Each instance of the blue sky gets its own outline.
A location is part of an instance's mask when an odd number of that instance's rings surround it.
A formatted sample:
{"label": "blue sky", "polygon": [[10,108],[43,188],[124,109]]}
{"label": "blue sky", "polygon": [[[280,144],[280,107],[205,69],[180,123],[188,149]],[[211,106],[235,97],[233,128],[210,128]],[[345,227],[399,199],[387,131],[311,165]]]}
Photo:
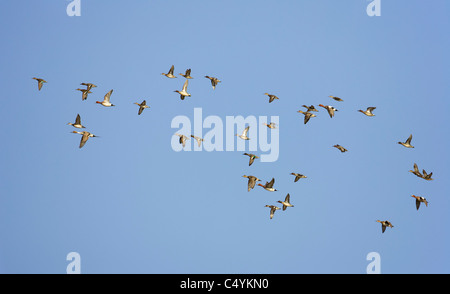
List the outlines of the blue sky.
{"label": "blue sky", "polygon": [[[81,255],[81,273],[366,273],[368,252],[380,253],[382,273],[449,273],[449,196],[447,138],[449,99],[449,3],[445,1],[382,1],[381,16],[368,17],[365,10],[370,1],[132,1],[81,1],[81,16],[68,17],[65,10],[70,1],[55,1],[1,1],[0,8],[1,40],[0,55],[2,94],[0,113],[4,140],[0,155],[0,273],[66,273],[67,253],[74,251]],[[171,119],[182,114],[192,119],[195,107],[202,108],[203,116],[274,116],[279,116],[279,159],[274,162],[256,161],[251,167],[242,151],[174,152],[170,141],[177,129],[171,128]],[[191,67],[193,77],[188,88],[192,95],[182,102],[174,91],[181,88],[185,78],[169,79],[161,75],[174,64],[176,75]],[[79,149],[80,137],[68,123],[79,113],[88,130],[97,135]],[[268,181],[274,176],[277,192],[270,193],[259,186],[247,193],[246,173]],[[277,211],[271,220],[266,206],[284,198],[288,192],[295,207]],[[305,125],[298,111],[303,104],[316,105],[320,112]],[[424,181],[408,172],[415,164],[433,174],[434,181]],[[86,101],[81,101],[80,82],[91,82],[97,85]],[[114,88],[110,101],[118,106],[106,108],[94,103]],[[412,194],[427,197],[429,205],[416,210]],[[376,219],[390,220],[395,227],[382,234]],[[319,104],[331,104],[339,110],[332,120]],[[375,117],[367,117],[356,110],[376,105]],[[145,99],[150,107],[138,117],[136,103]],[[396,144],[412,134],[414,150]],[[205,75],[217,76],[222,82],[213,90]],[[40,92],[32,77],[43,77],[47,82]],[[302,173],[309,177],[294,183],[291,172]],[[269,104],[265,92],[276,94],[280,99]],[[344,154],[332,147],[338,143],[350,150]],[[334,102],[328,95],[342,96],[345,102]]]}

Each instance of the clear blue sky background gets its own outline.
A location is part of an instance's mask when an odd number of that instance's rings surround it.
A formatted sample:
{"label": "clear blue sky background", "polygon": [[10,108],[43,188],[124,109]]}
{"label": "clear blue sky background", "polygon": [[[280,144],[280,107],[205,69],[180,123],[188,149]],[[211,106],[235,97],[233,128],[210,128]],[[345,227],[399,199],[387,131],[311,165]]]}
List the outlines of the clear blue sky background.
{"label": "clear blue sky background", "polygon": [[[81,1],[81,17],[68,17],[65,10],[70,1],[0,1],[0,82],[2,87],[0,114],[3,141],[0,154],[0,273],[66,273],[66,255],[73,250],[81,255],[81,273],[365,273],[369,251],[381,254],[381,273],[449,273],[450,217],[448,136],[449,116],[449,2],[445,0],[425,1],[382,1],[381,17],[369,17],[366,13],[367,0],[341,1]],[[193,118],[194,107],[202,107],[203,116],[280,116],[280,156],[276,162],[255,162],[251,167],[242,152],[173,152],[171,120],[179,114]],[[176,75],[191,67],[193,78],[188,89],[192,95],[182,102],[174,91],[182,86],[185,78],[169,79],[161,75],[174,64]],[[339,110],[332,120],[323,109],[304,126],[303,115],[296,112],[304,104],[332,104]],[[248,193],[244,174],[252,174],[266,181],[275,176],[277,192],[270,193],[258,187]],[[79,150],[80,137],[67,122],[73,122],[78,112],[87,129],[101,138],[92,138]],[[288,192],[295,207],[277,211],[271,221],[266,204],[277,204]],[[424,181],[408,172],[415,163],[433,174],[435,181]],[[81,101],[81,93],[75,90],[82,81],[98,84],[86,101]],[[112,88],[114,108],[106,108],[94,103]],[[412,194],[425,196],[430,202],[416,211]],[[136,103],[145,99],[151,107],[138,117]],[[222,81],[214,91],[204,75],[218,76]],[[376,105],[375,117],[367,117],[356,110]],[[390,220],[395,227],[383,233],[377,219]],[[405,140],[412,133],[414,149],[406,149],[396,143]],[[301,172],[309,177],[294,184],[292,172]],[[269,104],[265,92],[274,93],[281,99]],[[49,81],[38,92],[35,76]],[[346,154],[330,147],[339,143],[349,150]],[[345,102],[334,102],[328,95],[342,96]]]}

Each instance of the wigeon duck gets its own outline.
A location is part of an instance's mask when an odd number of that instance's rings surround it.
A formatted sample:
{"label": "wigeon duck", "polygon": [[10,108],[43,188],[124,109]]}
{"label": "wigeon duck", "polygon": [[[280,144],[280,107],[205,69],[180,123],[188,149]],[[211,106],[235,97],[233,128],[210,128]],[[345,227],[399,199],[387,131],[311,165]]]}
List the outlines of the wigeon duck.
{"label": "wigeon duck", "polygon": [[416,199],[415,204],[416,202],[416,209],[419,210],[420,204],[423,202],[427,207],[428,203],[428,202],[424,197],[420,196],[419,196],[414,195],[410,196]]}
{"label": "wigeon duck", "polygon": [[384,233],[386,229],[386,227],[394,228],[393,227],[393,225],[388,221],[387,220],[383,221],[377,220],[377,222],[381,223],[382,227],[382,233]]}
{"label": "wigeon duck", "polygon": [[40,91],[44,83],[46,83],[48,82],[43,79],[34,77],[32,79],[36,80],[38,83],[38,90]]}
{"label": "wigeon duck", "polygon": [[82,99],[83,101],[87,99],[88,95],[88,93],[93,93],[88,89],[82,89],[78,88],[75,90],[81,91],[82,93]]}
{"label": "wigeon duck", "polygon": [[197,136],[191,134],[192,139],[193,138],[197,141],[198,145],[199,148],[201,146],[201,142],[205,140],[204,139]]}
{"label": "wigeon duck", "polygon": [[69,122],[68,125],[71,125],[76,128],[85,128],[81,123],[81,119],[79,114],[78,113],[76,118],[75,123],[73,123]]}
{"label": "wigeon duck", "polygon": [[306,176],[301,174],[292,172],[292,173],[290,174],[295,176],[294,182],[296,182],[300,179],[303,178],[307,178]]}
{"label": "wigeon duck", "polygon": [[161,75],[163,75],[169,78],[178,78],[173,74],[174,72],[174,65],[172,65],[169,71],[167,72],[169,73],[161,73]]}
{"label": "wigeon duck", "polygon": [[265,96],[266,94],[269,98],[269,103],[273,102],[274,100],[279,99],[276,95],[268,94],[269,93],[264,93]]}
{"label": "wigeon duck", "polygon": [[82,137],[80,143],[79,148],[82,148],[90,137],[99,137],[89,132],[85,131],[80,132],[76,131],[71,132],[73,133],[77,133],[82,135]]}
{"label": "wigeon duck", "polygon": [[432,172],[429,174],[427,174],[427,173],[423,168],[422,173],[422,178],[429,181],[434,179],[431,178],[431,177],[433,173]]}
{"label": "wigeon duck", "polygon": [[349,151],[347,149],[342,146],[338,144],[337,144],[332,147],[334,147],[341,151],[343,153]]}
{"label": "wigeon duck", "polygon": [[344,100],[338,97],[334,96],[328,96],[335,100],[341,102],[345,101]]}
{"label": "wigeon duck", "polygon": [[248,192],[255,187],[257,181],[261,181],[260,179],[254,176],[250,176],[245,175],[241,176],[244,177],[248,179]]}
{"label": "wigeon duck", "polygon": [[271,192],[276,191],[278,191],[274,188],[273,187],[275,179],[273,177],[272,180],[270,182],[266,182],[266,183],[267,184],[263,185],[259,183],[258,186],[260,186],[264,188],[266,190]]}
{"label": "wigeon duck", "polygon": [[358,111],[366,115],[367,116],[376,116],[371,112],[377,108],[375,107],[369,107],[365,110],[367,111],[359,110]]}
{"label": "wigeon duck", "polygon": [[398,144],[400,144],[405,147],[409,148],[413,148],[415,147],[411,145],[412,135],[412,133],[405,142],[398,142]]}
{"label": "wigeon duck", "polygon": [[194,78],[190,76],[191,70],[192,69],[187,69],[185,72],[185,74],[180,73],[179,75],[180,75],[186,78],[187,79],[192,79]]}
{"label": "wigeon duck", "polygon": [[138,105],[139,106],[138,115],[142,115],[141,114],[145,108],[150,108],[150,106],[146,105],[146,100],[143,100],[140,104],[136,102],[134,104]]}
{"label": "wigeon duck", "polygon": [[330,118],[334,117],[334,115],[335,111],[339,111],[337,109],[332,106],[328,105],[325,105],[319,104],[319,106],[324,108],[328,111]]}
{"label": "wigeon duck", "polygon": [[312,113],[307,111],[308,112],[301,111],[303,110],[298,110],[297,112],[304,114],[305,118],[304,116],[304,124],[305,124],[309,121],[311,117],[316,117],[316,115]]}
{"label": "wigeon duck", "polygon": [[98,87],[94,84],[90,83],[82,83],[80,84],[86,86],[88,91],[93,88]]}
{"label": "wigeon duck", "polygon": [[424,178],[423,177],[423,176],[420,172],[416,163],[414,163],[414,170],[409,170],[409,172],[410,172],[417,176],[418,177]]}
{"label": "wigeon duck", "polygon": [[113,91],[113,89],[112,89],[107,93],[105,94],[104,99],[103,101],[97,101],[95,102],[104,106],[104,107],[108,107],[115,106],[114,104],[110,103],[110,98]]}
{"label": "wigeon duck", "polygon": [[314,112],[318,112],[318,110],[313,106],[315,105],[306,106],[308,105],[301,105],[307,109],[307,112],[314,111]]}
{"label": "wigeon duck", "polygon": [[276,124],[272,122],[270,124],[264,123],[262,124],[264,125],[271,129],[275,129],[276,128]]}
{"label": "wigeon duck", "polygon": [[250,167],[253,163],[255,159],[260,158],[254,154],[245,153],[242,155],[246,155],[250,157],[249,161],[249,165]]}
{"label": "wigeon duck", "polygon": [[287,207],[293,207],[295,206],[290,203],[290,195],[288,192],[287,196],[286,196],[284,201],[279,201],[281,200],[277,201],[277,202],[282,204],[283,206],[282,205],[282,210],[285,211]]}
{"label": "wigeon duck", "polygon": [[179,143],[182,144],[182,145],[184,149],[187,140],[188,140],[190,139],[186,136],[181,134],[177,134],[175,135],[179,136]]}
{"label": "wigeon duck", "polygon": [[265,207],[269,207],[270,209],[270,219],[272,219],[274,215],[275,211],[280,209],[279,207],[272,205],[265,205]]}
{"label": "wigeon duck", "polygon": [[250,139],[247,135],[247,134],[249,130],[250,126],[247,126],[244,130],[242,134],[241,135],[237,134],[235,135],[237,136],[244,140],[250,140]]}
{"label": "wigeon duck", "polygon": [[186,96],[190,97],[192,95],[188,93],[187,94],[188,79],[186,79],[181,91],[177,90],[173,91],[176,92],[179,94],[180,94],[180,99],[183,100],[184,100]]}
{"label": "wigeon duck", "polygon": [[213,87],[214,90],[215,88],[219,82],[221,82],[218,78],[214,77],[206,76],[204,77],[210,79],[212,87]]}

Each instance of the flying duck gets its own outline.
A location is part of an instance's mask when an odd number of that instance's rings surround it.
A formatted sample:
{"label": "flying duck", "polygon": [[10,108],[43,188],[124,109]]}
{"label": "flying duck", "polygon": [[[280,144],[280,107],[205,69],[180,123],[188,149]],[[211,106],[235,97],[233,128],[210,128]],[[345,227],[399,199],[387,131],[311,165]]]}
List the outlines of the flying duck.
{"label": "flying duck", "polygon": [[316,115],[312,113],[307,111],[308,112],[304,112],[301,110],[296,111],[303,114],[304,114],[305,118],[304,116],[304,124],[305,124],[309,121],[311,117],[316,117]]}
{"label": "flying duck", "polygon": [[186,141],[186,140],[190,140],[189,139],[187,136],[180,134],[175,134],[180,137],[179,139],[179,143],[182,144],[183,148],[185,147]]}
{"label": "flying duck", "polygon": [[194,78],[190,76],[191,70],[192,69],[187,69],[185,72],[185,74],[180,73],[179,75],[180,75],[186,78],[187,79],[192,79]]}
{"label": "flying duck", "polygon": [[319,106],[325,108],[328,112],[331,119],[334,115],[335,111],[339,111],[337,109],[332,106],[319,104]]}
{"label": "flying duck", "polygon": [[261,180],[254,176],[250,176],[244,175],[242,177],[248,178],[248,192],[255,187],[257,181],[261,181]]}
{"label": "flying duck", "polygon": [[410,170],[408,171],[419,177],[423,178],[423,176],[420,172],[416,163],[414,163],[414,170]]}
{"label": "flying duck", "polygon": [[184,85],[183,83],[183,87],[181,91],[177,90],[173,91],[176,92],[181,95],[180,96],[181,100],[184,100],[186,96],[190,97],[192,95],[188,93],[187,94],[188,79],[186,79]]}
{"label": "flying duck", "polygon": [[382,227],[382,233],[384,233],[386,229],[386,227],[388,227],[392,228],[393,226],[390,222],[386,220],[384,221],[377,220],[377,222],[381,223]]}
{"label": "flying duck", "polygon": [[78,113],[76,118],[75,123],[73,123],[69,122],[68,125],[71,125],[76,128],[85,128],[81,123],[81,119],[79,114]]}
{"label": "flying duck", "polygon": [[48,82],[43,79],[34,77],[32,79],[36,80],[38,83],[38,90],[40,91],[44,83],[46,83]]}
{"label": "flying duck", "polygon": [[264,93],[265,96],[266,94],[269,98],[269,103],[273,102],[275,99],[279,99],[276,95],[268,94],[269,93]]}
{"label": "flying duck", "polygon": [[344,100],[338,97],[334,96],[328,96],[335,100],[341,102],[345,101]]}
{"label": "flying duck", "polygon": [[113,89],[112,89],[107,93],[105,94],[104,99],[103,101],[97,101],[95,102],[104,106],[104,107],[108,107],[115,106],[114,104],[110,103],[110,97],[113,91]]}
{"label": "flying duck", "polygon": [[411,145],[412,135],[412,133],[405,142],[398,142],[398,144],[400,144],[405,147],[409,148],[413,148],[415,147]]}
{"label": "flying duck", "polygon": [[367,111],[359,110],[358,111],[366,115],[367,116],[376,116],[371,112],[377,108],[375,107],[369,107],[365,110]]}
{"label": "flying duck", "polygon": [[427,207],[428,203],[427,200],[423,197],[422,196],[418,196],[412,195],[411,197],[415,198],[416,199],[415,204],[416,202],[416,209],[419,210],[420,204],[423,202]]}
{"label": "flying duck", "polygon": [[270,124],[264,123],[263,124],[269,128],[271,129],[275,129],[276,128],[276,124],[272,122]]}
{"label": "flying duck", "polygon": [[163,75],[169,78],[178,78],[173,74],[174,70],[174,65],[172,65],[168,73],[161,73],[161,75]]}
{"label": "flying duck", "polygon": [[204,139],[197,136],[195,136],[191,134],[191,137],[195,139],[197,141],[198,145],[199,148],[200,146],[202,141],[204,141]]}
{"label": "flying duck", "polygon": [[139,106],[138,115],[140,115],[142,113],[145,108],[151,108],[147,105],[146,104],[146,100],[143,100],[142,103],[138,104],[140,103],[135,102],[134,104],[135,104]]}
{"label": "flying duck", "polygon": [[286,196],[284,201],[279,200],[278,202],[277,200],[277,202],[282,204],[283,206],[282,205],[282,210],[285,211],[287,207],[294,207],[290,202],[290,195],[288,192],[287,196]]}
{"label": "flying duck", "polygon": [[88,93],[93,93],[88,89],[82,89],[79,88],[75,89],[82,92],[82,100],[86,100],[88,96]]}
{"label": "flying duck", "polygon": [[318,112],[318,110],[313,106],[315,105],[306,106],[308,105],[301,105],[307,109],[307,112],[314,111],[314,112]]}
{"label": "flying duck", "polygon": [[297,173],[294,173],[294,172],[290,174],[295,176],[294,182],[296,182],[300,179],[303,178],[307,178],[307,177],[301,174]]}
{"label": "flying duck", "polygon": [[237,134],[235,135],[237,136],[244,140],[250,140],[250,139],[247,135],[247,134],[249,130],[250,126],[247,126],[244,130],[242,134],[241,135]]}
{"label": "flying duck", "polygon": [[253,163],[255,159],[259,158],[259,157],[253,154],[245,153],[242,155],[246,155],[250,157],[249,161],[249,165],[250,167]]}
{"label": "flying duck", "polygon": [[343,153],[349,150],[347,150],[347,149],[342,146],[339,145],[339,144],[335,144],[337,145],[332,146],[338,149]]}
{"label": "flying duck", "polygon": [[423,169],[422,174],[423,175],[422,178],[429,181],[434,179],[431,178],[431,177],[433,173],[431,172],[430,174],[426,174],[428,173]]}
{"label": "flying duck", "polygon": [[216,86],[219,82],[221,82],[218,78],[207,76],[204,77],[210,79],[212,87],[213,87],[214,90]]}
{"label": "flying duck", "polygon": [[80,143],[79,148],[82,148],[90,137],[99,137],[89,132],[85,131],[80,132],[76,131],[71,132],[73,133],[77,133],[82,135],[82,137]]}
{"label": "flying duck", "polygon": [[269,207],[270,209],[270,219],[272,219],[274,215],[275,211],[280,209],[279,207],[272,205],[265,205],[265,207]]}
{"label": "flying duck", "polygon": [[259,183],[258,186],[260,186],[264,188],[266,190],[271,192],[276,191],[277,191],[277,190],[273,188],[274,183],[275,179],[273,177],[272,180],[270,182],[266,182],[266,183],[267,184],[263,185]]}
{"label": "flying duck", "polygon": [[98,87],[94,84],[90,83],[81,83],[81,85],[85,85],[86,86],[88,91],[93,88]]}

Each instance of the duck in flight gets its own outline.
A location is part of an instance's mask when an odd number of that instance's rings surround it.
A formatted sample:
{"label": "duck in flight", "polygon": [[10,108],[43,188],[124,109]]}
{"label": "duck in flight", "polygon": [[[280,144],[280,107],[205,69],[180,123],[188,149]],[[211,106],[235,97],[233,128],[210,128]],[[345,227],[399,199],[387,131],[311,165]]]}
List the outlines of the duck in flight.
{"label": "duck in flight", "polygon": [[167,72],[169,73],[161,73],[161,75],[163,75],[169,78],[178,78],[173,74],[174,72],[174,65],[172,65],[169,71]]}
{"label": "duck in flight", "polygon": [[97,101],[95,102],[104,106],[105,107],[107,107],[116,106],[110,102],[110,98],[113,91],[113,89],[112,89],[107,93],[105,94],[104,99],[103,101]]}
{"label": "duck in flight", "polygon": [[261,181],[260,179],[254,176],[250,176],[245,175],[241,176],[244,177],[248,179],[248,192],[255,187],[257,181]]}
{"label": "duck in flight", "polygon": [[413,148],[415,147],[411,145],[412,135],[412,133],[405,142],[398,142],[398,144],[400,144],[405,147],[408,148]]}
{"label": "duck in flight", "polygon": [[341,151],[343,153],[349,151],[347,149],[342,146],[338,144],[337,144],[332,147],[334,147]]}
{"label": "duck in flight", "polygon": [[85,128],[81,123],[81,118],[79,114],[78,113],[76,118],[75,123],[73,123],[69,122],[68,125],[71,125],[76,128]]}
{"label": "duck in flight", "polygon": [[386,227],[388,227],[393,228],[393,227],[392,223],[386,220],[384,221],[377,220],[377,222],[381,223],[382,227],[382,233],[384,233],[386,229]]}
{"label": "duck in flight", "polygon": [[89,138],[94,137],[99,137],[89,132],[85,131],[80,132],[76,131],[71,132],[73,133],[77,133],[82,135],[82,137],[80,143],[79,148],[82,148],[85,144]]}
{"label": "duck in flight", "polygon": [[305,112],[301,110],[296,111],[303,114],[304,114],[305,118],[304,116],[304,124],[305,124],[309,121],[311,117],[316,117],[316,115],[310,112],[309,111]]}
{"label": "duck in flight", "polygon": [[306,106],[308,105],[302,105],[303,108],[304,106],[307,110],[307,112],[313,111],[314,112],[318,112],[318,110],[313,106],[315,105]]}
{"label": "duck in flight", "polygon": [[288,192],[287,196],[286,196],[284,201],[278,200],[280,201],[276,201],[282,204],[283,206],[282,205],[282,210],[285,211],[287,207],[293,207],[295,206],[290,203],[290,195]]}
{"label": "duck in flight", "polygon": [[292,173],[290,174],[295,176],[294,182],[296,182],[300,179],[303,178],[307,178],[306,176],[301,174],[292,172]]}
{"label": "duck in flight", "polygon": [[265,207],[269,207],[270,209],[270,219],[272,219],[274,215],[275,211],[280,209],[279,207],[272,205],[265,205]]}
{"label": "duck in flight", "polygon": [[201,142],[205,140],[202,138],[191,134],[191,137],[195,139],[197,142],[199,148],[201,146]]}
{"label": "duck in flight", "polygon": [[263,185],[259,183],[258,186],[260,186],[264,188],[266,190],[271,192],[278,191],[274,188],[273,187],[275,180],[273,177],[272,180],[270,182],[266,182],[266,183],[267,184]]}
{"label": "duck in flight", "polygon": [[420,172],[416,163],[414,163],[414,170],[409,170],[409,172],[410,172],[417,176],[418,177],[424,178],[423,177],[423,176]]}
{"label": "duck in flight", "polygon": [[270,103],[277,99],[278,100],[279,98],[275,95],[270,94],[266,93],[263,94],[266,95],[269,97],[269,103]]}
{"label": "duck in flight", "polygon": [[344,100],[338,97],[334,96],[328,96],[335,100],[341,102],[345,101]]}
{"label": "duck in flight", "polygon": [[184,85],[183,83],[183,87],[181,91],[177,90],[173,91],[176,92],[179,94],[180,94],[180,99],[183,100],[184,100],[186,96],[189,97],[192,95],[187,92],[188,83],[188,79],[186,79]]}
{"label": "duck in flight", "polygon": [[268,124],[267,123],[263,123],[263,125],[264,125],[271,129],[275,129],[276,128],[276,124],[273,122],[272,122]]}
{"label": "duck in flight", "polygon": [[367,116],[375,116],[372,112],[377,108],[375,107],[369,107],[365,110],[367,111],[359,110],[358,111],[366,115]]}
{"label": "duck in flight", "polygon": [[420,196],[419,196],[414,195],[410,196],[416,199],[415,204],[416,202],[416,208],[418,211],[421,204],[422,203],[424,203],[427,207],[428,203],[428,202],[424,197]]}
{"label": "duck in flight", "polygon": [[210,79],[212,87],[213,87],[213,91],[214,90],[218,83],[221,82],[218,78],[214,77],[206,76],[204,77]]}
{"label": "duck in flight", "polygon": [[146,105],[146,100],[143,100],[140,104],[136,102],[134,104],[138,105],[139,106],[138,115],[142,115],[141,114],[145,108],[150,108],[150,106]]}
{"label": "duck in flight", "polygon": [[242,155],[246,155],[250,157],[249,160],[249,166],[251,166],[253,164],[254,160],[260,158],[254,154],[245,153]]}
{"label": "duck in flight", "polygon": [[88,91],[92,89],[93,88],[98,87],[94,84],[90,83],[82,83],[80,84],[86,86]]}
{"label": "duck in flight", "polygon": [[250,140],[250,139],[247,135],[247,134],[249,130],[250,126],[247,126],[244,130],[242,134],[241,135],[237,134],[235,135],[237,136],[244,140]]}
{"label": "duck in flight", "polygon": [[190,76],[191,70],[192,69],[187,69],[185,72],[185,74],[180,73],[179,75],[180,75],[186,78],[187,79],[192,79],[194,78]]}
{"label": "duck in flight", "polygon": [[88,96],[89,93],[93,93],[88,89],[82,89],[79,88],[75,89],[82,92],[82,101],[86,100]]}
{"label": "duck in flight", "polygon": [[184,149],[187,140],[188,140],[190,139],[186,136],[181,134],[174,134],[178,136],[179,136],[179,143],[182,144],[182,145]]}
{"label": "duck in flight", "polygon": [[319,104],[319,106],[324,108],[328,111],[330,118],[334,117],[335,112],[338,111],[337,109],[332,106],[328,105],[325,105]]}
{"label": "duck in flight", "polygon": [[33,77],[32,79],[36,80],[38,83],[38,90],[40,91],[44,83],[47,83],[47,81],[43,80],[45,79]]}

